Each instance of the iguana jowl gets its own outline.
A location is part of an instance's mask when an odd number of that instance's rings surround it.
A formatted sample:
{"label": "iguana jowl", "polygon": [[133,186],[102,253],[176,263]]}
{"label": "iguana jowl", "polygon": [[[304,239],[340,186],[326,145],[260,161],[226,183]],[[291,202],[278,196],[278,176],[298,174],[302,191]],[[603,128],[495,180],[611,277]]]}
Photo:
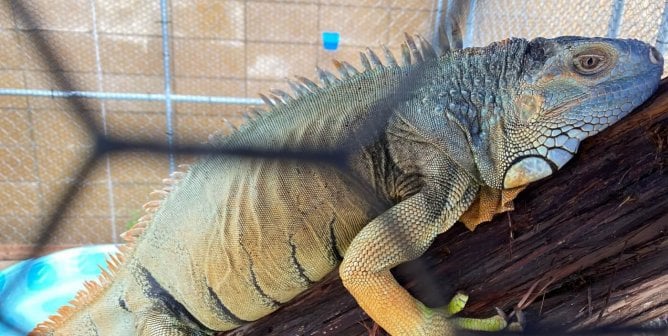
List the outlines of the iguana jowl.
{"label": "iguana jowl", "polygon": [[663,68],[663,58],[654,48],[639,41],[596,38],[564,37],[552,39],[510,39],[484,47],[442,52],[440,56],[420,38],[418,47],[410,37],[403,47],[403,66],[387,51],[385,66],[371,50],[361,56],[364,70],[359,72],[347,63],[337,63],[341,76],[320,70],[321,86],[303,78],[292,84],[297,94],[294,98],[280,91],[265,99],[270,105],[270,110],[227,137],[214,139],[214,146],[272,151],[343,153],[340,166],[304,160],[257,157],[209,156],[176,176],[171,185],[154,193],[164,199],[146,204],[148,214],[124,236],[130,241],[122,253],[110,258],[111,273],[101,276],[102,284],[88,283],[72,304],[34,329],[35,334],[82,335],[192,335],[232,329],[269,314],[338,267],[343,284],[371,317],[392,335],[451,334],[455,324],[478,329],[502,328],[506,322],[497,320],[449,319],[448,309],[428,308],[405,291],[394,279],[389,269],[420,256],[439,235],[461,218],[470,228],[509,208],[507,202],[528,183],[546,177],[564,165],[576,152],[581,141],[620,119],[649,97],[657,87]]}

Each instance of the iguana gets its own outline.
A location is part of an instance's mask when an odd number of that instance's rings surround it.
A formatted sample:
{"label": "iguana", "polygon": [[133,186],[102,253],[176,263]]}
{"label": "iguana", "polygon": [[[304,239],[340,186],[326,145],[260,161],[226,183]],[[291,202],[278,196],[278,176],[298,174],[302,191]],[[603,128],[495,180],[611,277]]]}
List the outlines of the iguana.
{"label": "iguana", "polygon": [[[80,335],[205,335],[232,329],[268,315],[337,268],[344,285],[369,316],[392,335],[451,335],[456,326],[487,330],[503,329],[507,322],[498,316],[481,320],[449,317],[459,308],[430,308],[414,298],[394,280],[389,269],[420,256],[437,236],[461,218],[470,228],[511,207],[510,201],[526,184],[551,175],[575,155],[580,142],[626,115],[655,92],[663,69],[663,58],[657,50],[641,41],[598,38],[569,37],[503,40],[486,47],[448,50],[438,53],[424,39],[408,37],[402,48],[402,66],[386,48],[384,65],[371,49],[361,54],[362,71],[345,62],[335,62],[341,76],[319,69],[320,86],[302,76],[291,82],[295,96],[279,91],[263,97],[270,109],[231,134],[211,139],[213,148],[258,153],[290,153],[290,158],[210,155],[167,180],[168,186],[152,194],[159,198],[145,204],[147,214],[123,236],[129,241],[109,262],[110,272],[103,272],[99,282],[89,282],[70,304],[35,328],[33,334]],[[299,156],[294,153],[321,153],[325,163]]]}

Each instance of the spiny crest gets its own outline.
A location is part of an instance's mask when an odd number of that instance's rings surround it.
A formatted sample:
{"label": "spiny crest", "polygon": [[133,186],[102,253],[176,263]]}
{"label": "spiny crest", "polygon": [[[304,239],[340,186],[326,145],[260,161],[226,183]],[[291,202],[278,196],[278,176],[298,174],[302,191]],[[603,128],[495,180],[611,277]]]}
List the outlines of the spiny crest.
{"label": "spiny crest", "polygon": [[55,330],[61,326],[78,311],[93,303],[104,291],[112,282],[119,269],[126,259],[122,251],[109,255],[106,261],[108,269],[108,271],[100,266],[101,272],[96,281],[86,281],[83,283],[84,289],[79,290],[73,299],[69,301],[67,305],[60,307],[56,313],[48,317],[46,321],[42,322],[35,327],[28,335],[42,335],[47,334]]}
{"label": "spiny crest", "polygon": [[[405,32],[405,42],[401,44],[401,65],[387,46],[382,45],[382,51],[386,64],[383,63],[377,53],[368,48],[360,53],[361,72],[346,61],[332,60],[334,67],[338,73],[338,76],[331,72],[316,66],[316,71],[320,84],[317,84],[309,79],[301,76],[285,79],[293,94],[277,89],[272,89],[266,94],[259,94],[260,99],[268,106],[269,111],[282,106],[331,86],[335,84],[364,73],[385,68],[404,67],[425,61],[438,59],[438,54],[442,55],[450,51],[450,46],[456,46],[461,47],[461,38],[453,31],[454,42],[448,44],[438,53],[433,46],[420,35],[411,36]],[[208,143],[213,144],[218,143],[231,133],[238,131],[227,119],[223,119],[225,127],[209,136]],[[262,117],[266,111],[255,107],[248,113],[242,114],[244,122],[240,128],[243,128],[254,120]],[[444,30],[440,30],[441,38],[447,40]]]}
{"label": "spiny crest", "polygon": [[[383,64],[378,54],[369,48],[360,53],[360,64],[364,70],[360,71],[346,61],[333,60],[332,62],[338,74],[338,76],[329,71],[316,66],[316,70],[320,85],[304,77],[296,76],[295,79],[286,79],[289,86],[294,93],[292,95],[282,90],[272,89],[269,94],[258,94],[263,101],[271,109],[278,106],[287,104],[294,100],[358,75],[366,72],[384,68],[400,66],[395,57],[387,46],[383,45],[382,49],[386,64]],[[401,57],[403,62],[402,66],[407,66],[413,64],[436,59],[439,54],[429,42],[419,35],[413,36],[405,33],[405,42],[401,45],[402,53]],[[442,55],[450,49],[441,51]]]}
{"label": "spiny crest", "polygon": [[[223,125],[224,127],[219,129],[208,136],[208,144],[215,144],[229,135],[238,131],[240,129],[227,119],[222,117]],[[242,119],[244,119],[244,125],[254,118],[251,113],[260,115],[260,112],[255,109],[250,113],[242,113]]]}
{"label": "spiny crest", "polygon": [[179,165],[178,168],[183,171],[176,171],[170,174],[170,178],[163,179],[163,188],[152,191],[149,195],[152,199],[143,205],[144,212],[145,212],[144,216],[140,217],[137,222],[128,230],[121,234],[121,236],[127,243],[121,247],[121,252],[128,252],[133,248],[136,241],[146,230],[153,219],[153,217],[169,194],[176,186],[186,173],[182,172],[189,170],[189,165],[183,165]]}
{"label": "spiny crest", "polygon": [[47,320],[37,325],[28,335],[42,335],[50,333],[58,328],[74,314],[94,302],[111,284],[114,278],[134,247],[138,238],[144,233],[153,218],[153,214],[157,211],[163,201],[185,175],[184,171],[189,170],[189,165],[178,165],[181,171],[177,171],[171,174],[169,178],[163,180],[164,187],[153,191],[148,195],[153,199],[143,205],[145,213],[132,228],[121,234],[121,236],[127,243],[119,246],[120,252],[109,255],[106,260],[107,269],[100,266],[101,273],[96,280],[83,282],[84,288],[78,291],[74,298],[68,304],[63,306],[53,315],[49,316]]}
{"label": "spiny crest", "polygon": [[[438,43],[443,53],[449,50],[454,50],[463,49],[463,41],[462,37],[463,33],[459,24],[458,20],[456,18],[452,18],[456,20],[451,21],[447,27],[443,25],[439,25],[438,30],[438,36],[439,40]],[[450,29],[450,37],[448,37],[448,32],[445,31]]]}

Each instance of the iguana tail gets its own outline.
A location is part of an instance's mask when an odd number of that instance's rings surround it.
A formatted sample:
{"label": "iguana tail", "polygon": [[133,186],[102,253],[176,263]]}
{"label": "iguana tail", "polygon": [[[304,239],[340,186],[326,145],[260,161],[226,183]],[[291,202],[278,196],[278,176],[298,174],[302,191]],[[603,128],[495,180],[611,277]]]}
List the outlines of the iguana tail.
{"label": "iguana tail", "polygon": [[[132,322],[133,317],[123,299],[126,286],[123,280],[130,274],[126,271],[128,261],[131,257],[138,240],[152,221],[153,215],[167,196],[176,186],[185,173],[178,171],[171,174],[170,178],[164,179],[162,188],[155,190],[149,194],[152,199],[142,206],[145,213],[132,228],[121,234],[126,243],[119,246],[119,252],[109,255],[106,261],[107,269],[100,267],[102,271],[97,280],[84,282],[83,287],[69,303],[63,306],[53,315],[49,316],[47,320],[38,324],[28,335],[70,334],[68,330],[81,334],[87,330],[95,334],[99,325],[110,325],[114,331],[126,330],[134,333],[135,326]],[[179,169],[184,171],[188,170],[188,165],[180,165]],[[110,310],[118,311],[120,312],[109,315]],[[119,316],[121,320],[129,322],[123,323],[118,321]],[[108,316],[114,316],[113,321]],[[120,301],[117,296],[121,296]]]}

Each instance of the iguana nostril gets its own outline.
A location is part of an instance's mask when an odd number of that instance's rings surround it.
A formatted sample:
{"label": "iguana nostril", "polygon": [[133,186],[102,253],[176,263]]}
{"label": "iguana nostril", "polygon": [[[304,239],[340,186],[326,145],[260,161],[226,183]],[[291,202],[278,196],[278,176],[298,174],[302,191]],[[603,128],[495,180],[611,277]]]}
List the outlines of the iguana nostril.
{"label": "iguana nostril", "polygon": [[661,53],[655,48],[650,46],[650,51],[649,55],[650,61],[654,64],[661,64],[663,61],[663,57]]}

